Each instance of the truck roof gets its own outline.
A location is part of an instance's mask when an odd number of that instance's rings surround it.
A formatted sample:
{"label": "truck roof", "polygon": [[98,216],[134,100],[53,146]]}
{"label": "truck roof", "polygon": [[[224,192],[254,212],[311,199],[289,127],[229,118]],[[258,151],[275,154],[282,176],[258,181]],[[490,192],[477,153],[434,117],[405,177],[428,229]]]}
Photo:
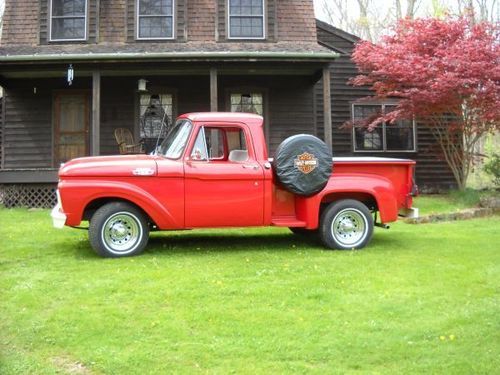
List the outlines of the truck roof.
{"label": "truck roof", "polygon": [[181,115],[179,118],[186,118],[192,121],[205,121],[209,122],[218,121],[224,121],[241,122],[245,123],[249,125],[257,125],[262,126],[263,121],[263,117],[259,115],[249,113],[231,112],[195,112]]}

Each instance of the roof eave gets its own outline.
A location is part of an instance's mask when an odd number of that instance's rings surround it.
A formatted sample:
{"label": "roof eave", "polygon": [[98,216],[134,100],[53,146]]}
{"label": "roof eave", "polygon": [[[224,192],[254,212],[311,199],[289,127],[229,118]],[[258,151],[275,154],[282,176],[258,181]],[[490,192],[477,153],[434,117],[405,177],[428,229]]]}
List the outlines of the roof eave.
{"label": "roof eave", "polygon": [[285,60],[320,61],[325,62],[332,61],[341,56],[337,53],[329,52],[253,52],[157,52],[153,53],[147,52],[117,53],[96,53],[74,54],[67,53],[57,54],[8,55],[4,55],[0,56],[0,62],[38,62],[43,61],[47,62],[56,61],[115,61],[140,60],[144,61],[153,60],[166,60],[177,61],[188,60],[211,61],[236,60],[253,61]]}

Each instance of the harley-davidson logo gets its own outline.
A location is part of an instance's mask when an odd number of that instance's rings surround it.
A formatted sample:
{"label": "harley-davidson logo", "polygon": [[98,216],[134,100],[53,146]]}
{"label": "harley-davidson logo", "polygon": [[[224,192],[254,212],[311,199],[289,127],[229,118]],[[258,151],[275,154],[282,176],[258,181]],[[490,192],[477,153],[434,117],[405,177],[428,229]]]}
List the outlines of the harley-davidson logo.
{"label": "harley-davidson logo", "polygon": [[318,163],[318,161],[313,154],[307,153],[309,152],[305,152],[302,154],[297,156],[297,157],[294,161],[295,167],[305,174],[308,174],[313,171],[316,167]]}

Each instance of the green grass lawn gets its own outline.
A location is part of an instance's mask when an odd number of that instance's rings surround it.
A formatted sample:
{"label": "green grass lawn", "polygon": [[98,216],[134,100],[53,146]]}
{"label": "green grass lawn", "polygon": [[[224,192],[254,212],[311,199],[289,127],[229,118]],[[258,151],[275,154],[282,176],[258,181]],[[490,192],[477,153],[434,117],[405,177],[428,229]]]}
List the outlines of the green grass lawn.
{"label": "green grass lawn", "polygon": [[390,230],[376,229],[371,246],[361,251],[326,251],[317,243],[294,236],[285,229],[216,230],[179,233],[154,233],[147,251],[140,257],[120,259],[100,259],[91,251],[85,231],[52,229],[48,211],[0,210],[0,374],[42,374],[65,373],[101,374],[198,373],[254,373],[457,374],[493,374],[500,368],[500,217],[436,224],[414,225],[395,223]]}
{"label": "green grass lawn", "polygon": [[478,206],[481,197],[489,197],[494,196],[499,197],[499,192],[492,190],[481,192],[476,190],[468,189],[464,191],[453,191],[448,194],[432,195],[421,195],[415,198],[414,199],[413,207],[418,207],[421,215],[426,215],[444,213],[450,213],[469,208]]}

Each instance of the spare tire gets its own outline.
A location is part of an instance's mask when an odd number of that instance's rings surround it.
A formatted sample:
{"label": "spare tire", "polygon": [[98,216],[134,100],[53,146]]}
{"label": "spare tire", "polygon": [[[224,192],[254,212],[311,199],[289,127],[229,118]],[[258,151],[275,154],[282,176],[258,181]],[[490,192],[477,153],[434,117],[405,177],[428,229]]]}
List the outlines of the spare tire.
{"label": "spare tire", "polygon": [[322,190],[327,183],[331,175],[333,168],[332,153],[325,143],[321,140],[314,136],[305,134],[299,134],[286,139],[278,146],[273,163],[275,175],[284,188],[296,194],[305,196],[312,195]]}

